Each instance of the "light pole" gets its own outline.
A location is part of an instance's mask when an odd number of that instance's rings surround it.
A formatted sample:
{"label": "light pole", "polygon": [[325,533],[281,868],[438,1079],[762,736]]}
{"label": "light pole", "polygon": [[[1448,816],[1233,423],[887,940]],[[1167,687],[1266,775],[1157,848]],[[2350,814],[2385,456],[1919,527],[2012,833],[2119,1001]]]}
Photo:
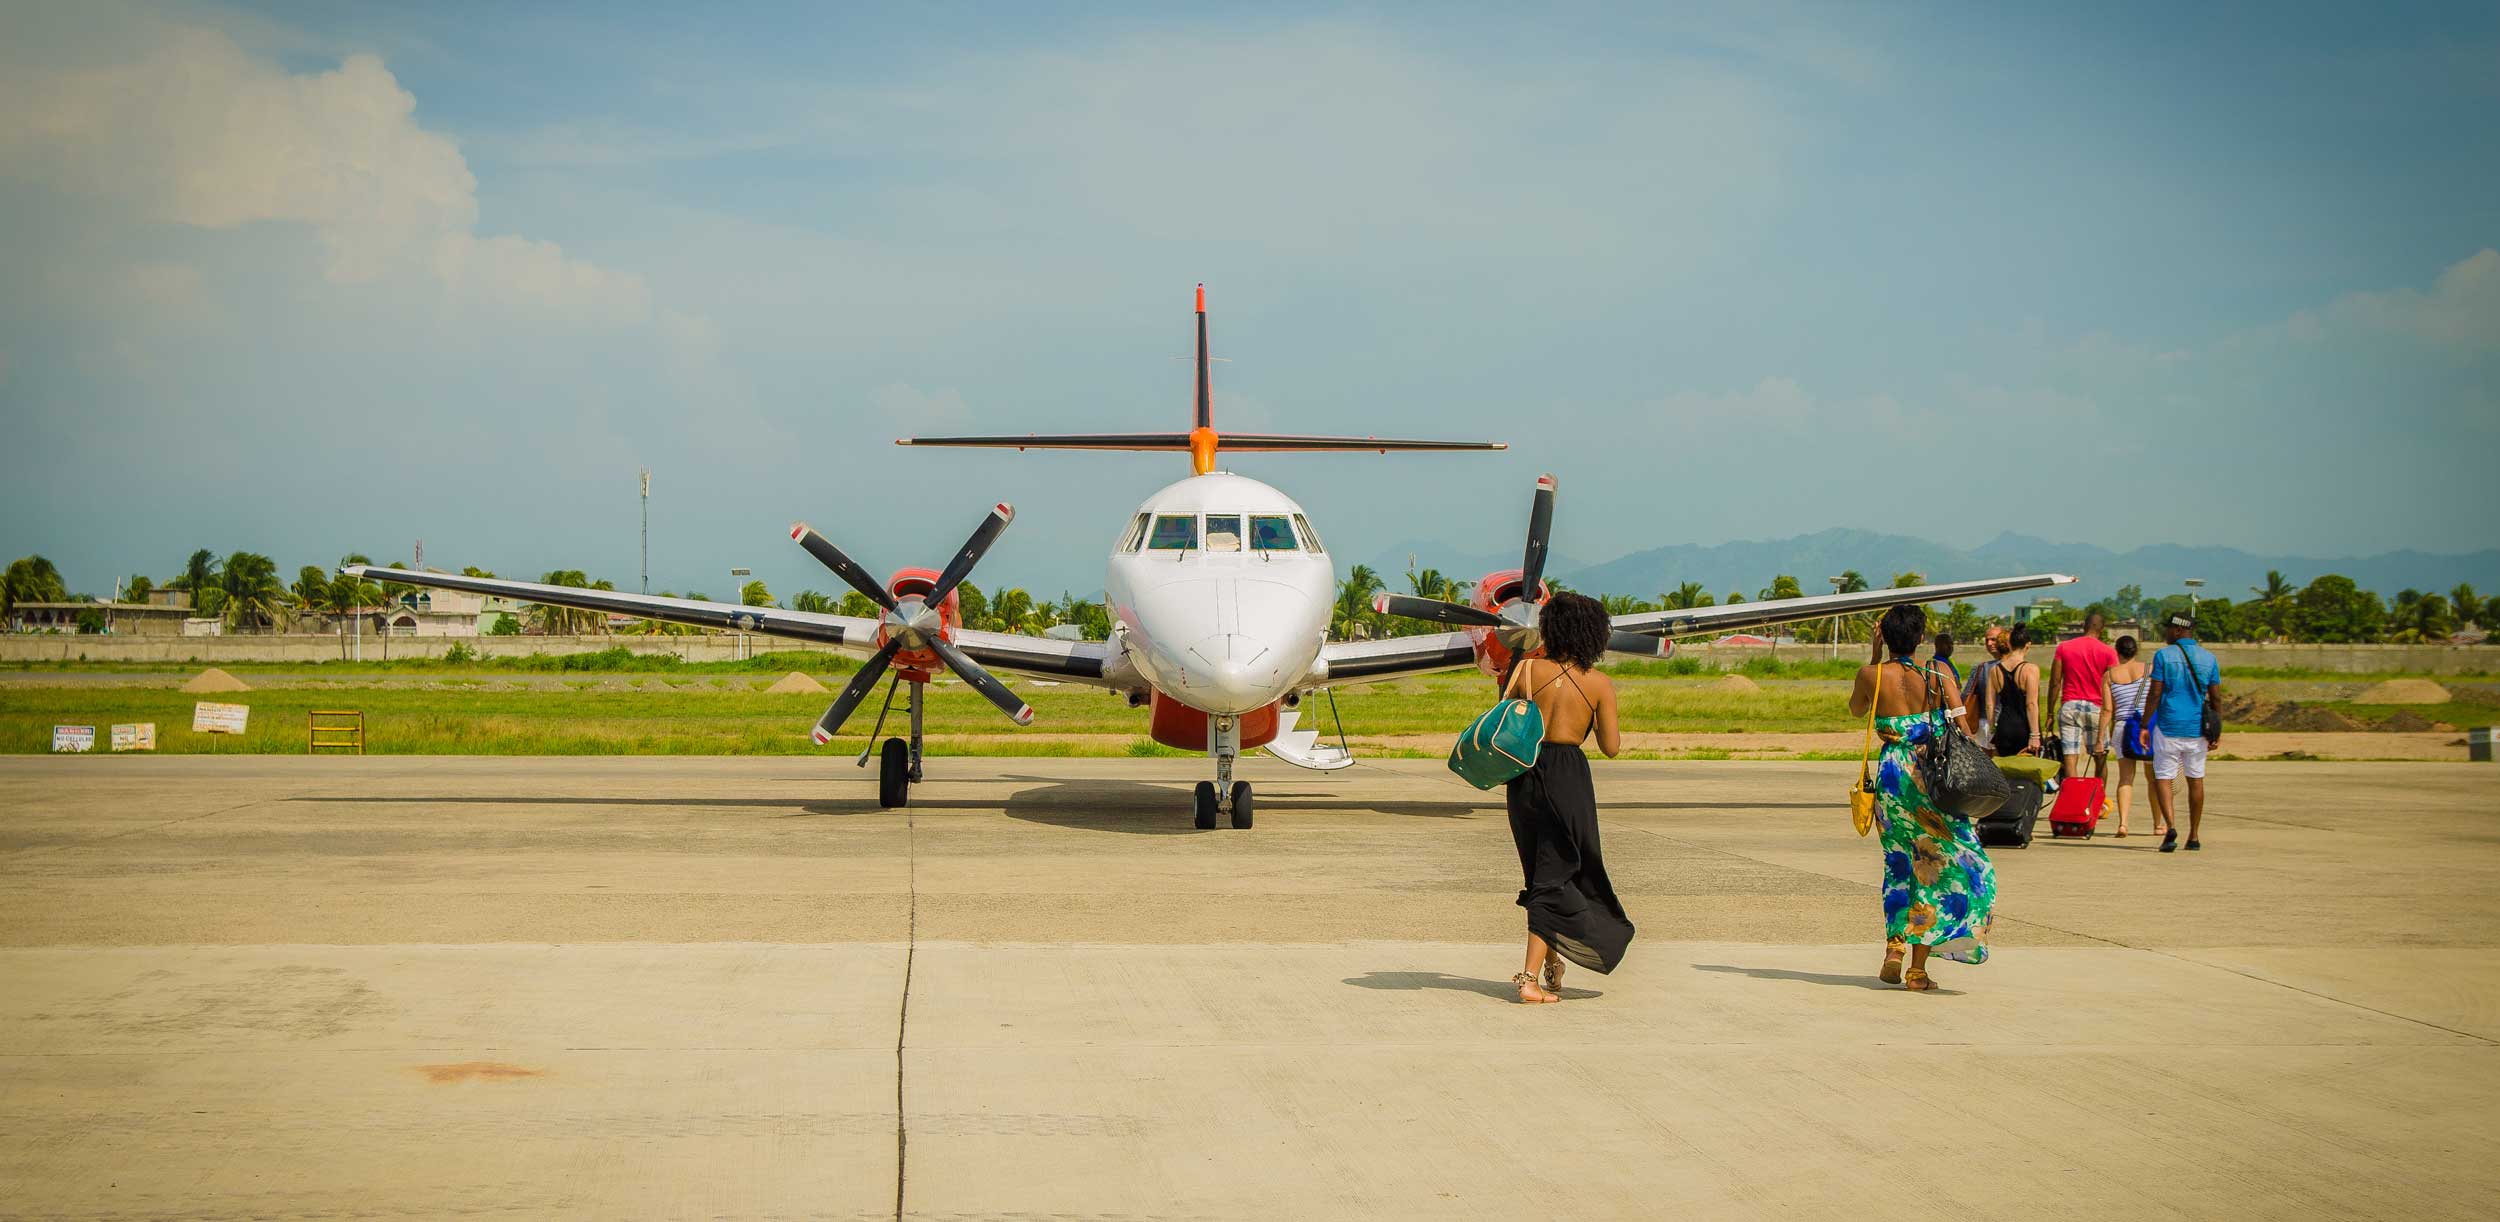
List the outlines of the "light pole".
{"label": "light pole", "polygon": [[[1836,613],[1831,620],[1827,652],[1827,660],[1836,659],[1838,624],[1840,616]],[[1841,587],[1844,583],[1844,577],[1833,576],[1826,578],[1836,595],[1841,592]]]}
{"label": "light pole", "polygon": [[2190,615],[2193,619],[2196,614],[2198,603],[2197,590],[2207,584],[2203,579],[2191,578],[2185,578],[2182,583],[2187,587],[2191,602],[2190,609]]}
{"label": "light pole", "polygon": [[[744,606],[743,593],[744,578],[751,576],[751,569],[744,567],[734,567],[729,571],[732,578],[732,603]],[[732,660],[739,659],[745,638],[743,633],[733,633],[732,650]]]}
{"label": "light pole", "polygon": [[649,595],[648,582],[648,501],[650,489],[650,469],[644,466],[640,471],[641,530],[641,593]]}

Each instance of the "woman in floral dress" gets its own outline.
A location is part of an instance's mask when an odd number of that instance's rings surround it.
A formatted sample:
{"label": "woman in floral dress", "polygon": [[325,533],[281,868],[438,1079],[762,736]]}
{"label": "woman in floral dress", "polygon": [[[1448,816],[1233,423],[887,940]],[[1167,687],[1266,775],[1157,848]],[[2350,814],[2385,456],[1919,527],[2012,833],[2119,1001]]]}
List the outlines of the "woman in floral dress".
{"label": "woman in floral dress", "polygon": [[1859,671],[1849,704],[1853,716],[1867,716],[1871,706],[1884,745],[1876,773],[1877,827],[1884,852],[1883,904],[1888,938],[1880,979],[1920,992],[1935,988],[1926,967],[1931,953],[1974,965],[1985,961],[1995,898],[1994,871],[1971,821],[1946,815],[1931,803],[1919,779],[1913,752],[1933,734],[1969,731],[1973,722],[1950,675],[1918,665],[1913,659],[1926,627],[1924,609],[1906,604],[1892,608],[1882,620],[1873,661]]}

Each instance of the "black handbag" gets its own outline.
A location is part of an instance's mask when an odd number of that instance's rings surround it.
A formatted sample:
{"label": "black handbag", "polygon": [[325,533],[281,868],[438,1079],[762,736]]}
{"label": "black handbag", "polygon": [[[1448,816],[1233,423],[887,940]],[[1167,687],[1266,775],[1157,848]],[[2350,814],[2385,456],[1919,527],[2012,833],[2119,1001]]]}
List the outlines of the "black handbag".
{"label": "black handbag", "polygon": [[2205,691],[2195,672],[2192,655],[2183,648],[2179,648],[2189,685],[2200,705],[2200,735],[2210,743],[2218,742],[2222,733],[2222,719],[2218,702],[2207,699]]}
{"label": "black handbag", "polygon": [[1931,671],[1927,676],[1930,733],[1915,755],[1931,804],[1952,817],[1975,820],[1992,814],[2012,797],[2012,787],[1986,748],[1966,734],[1944,714],[1943,698]]}

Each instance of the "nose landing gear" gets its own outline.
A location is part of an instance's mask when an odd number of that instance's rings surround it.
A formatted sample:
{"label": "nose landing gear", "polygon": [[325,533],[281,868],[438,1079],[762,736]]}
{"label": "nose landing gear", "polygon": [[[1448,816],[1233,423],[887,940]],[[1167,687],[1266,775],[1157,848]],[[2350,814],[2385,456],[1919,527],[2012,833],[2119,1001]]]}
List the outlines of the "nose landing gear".
{"label": "nose landing gear", "polygon": [[893,809],[906,806],[909,800],[909,787],[923,779],[923,685],[921,681],[908,681],[907,704],[909,728],[908,742],[902,738],[886,738],[879,747],[876,737],[891,707],[897,688],[906,685],[907,677],[899,672],[889,687],[885,702],[870,736],[871,748],[863,751],[857,762],[862,767],[866,766],[872,749],[879,757],[879,803],[882,808]]}
{"label": "nose landing gear", "polygon": [[1200,830],[1216,829],[1219,814],[1228,814],[1233,829],[1244,830],[1252,828],[1254,804],[1250,782],[1232,780],[1233,767],[1239,753],[1240,723],[1236,716],[1221,715],[1210,718],[1209,753],[1216,761],[1216,780],[1199,782],[1194,789],[1195,827]]}

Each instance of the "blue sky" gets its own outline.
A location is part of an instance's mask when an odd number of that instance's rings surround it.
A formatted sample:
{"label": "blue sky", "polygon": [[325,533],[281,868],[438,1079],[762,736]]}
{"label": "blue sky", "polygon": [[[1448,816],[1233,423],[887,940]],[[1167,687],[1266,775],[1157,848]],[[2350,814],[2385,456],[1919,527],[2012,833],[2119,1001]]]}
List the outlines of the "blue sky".
{"label": "blue sky", "polygon": [[2500,451],[2500,21],[2489,6],[2362,11],[2328,7],[1708,8],[1075,10],[950,6],[886,13],[830,7],[7,5],[0,23],[0,554],[46,553],[91,592],[134,570],[166,577],[193,547],[266,550],[288,568],[353,551],[524,575],[573,566],[630,586],[636,575],[635,467],[653,466],[653,588],[726,590],[728,565],[750,565],[778,591],[833,585],[781,530],[804,516],[879,569],[940,561],[994,499],[1020,507],[982,578],[1085,592],[1129,507],[1185,470],[1180,457],[896,451],[908,432],[1184,428],[1192,283],[1209,283],[1220,428],[1507,439],[1503,456],[1245,456],[1228,464],[1302,498],[1344,556],[1427,539],[1470,554],[1510,547],[1537,472],[1562,479],[1557,549],[1593,561],[1665,542],[1774,537],[1848,524],[1970,545],[2006,529],[2120,549],[2162,540],[2318,555],[2488,545]]}

